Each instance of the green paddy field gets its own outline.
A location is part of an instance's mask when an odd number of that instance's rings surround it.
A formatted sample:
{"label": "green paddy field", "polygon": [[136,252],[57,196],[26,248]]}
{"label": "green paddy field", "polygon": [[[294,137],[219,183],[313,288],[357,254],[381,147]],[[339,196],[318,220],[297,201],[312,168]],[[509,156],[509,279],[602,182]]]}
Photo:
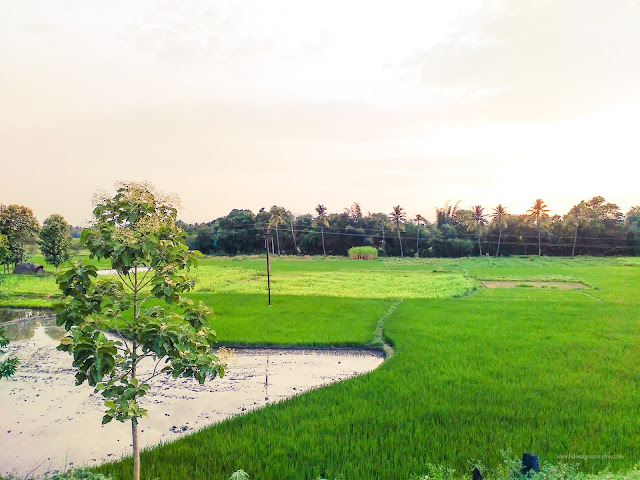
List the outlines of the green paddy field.
{"label": "green paddy field", "polygon": [[[272,258],[272,307],[267,306],[265,257],[205,258],[193,273],[197,282],[192,297],[211,305],[216,313],[212,321],[221,343],[230,345],[351,346],[381,347],[381,336],[396,352],[371,374],[332,385],[232,419],[171,443],[147,451],[142,454],[143,479],[225,479],[241,467],[257,479],[405,479],[428,472],[428,464],[440,464],[466,474],[471,461],[479,460],[492,469],[503,463],[503,451],[537,453],[544,462],[579,463],[582,471],[628,471],[640,462],[640,262],[633,258],[548,258],[382,259],[362,261],[339,258]],[[47,306],[56,298],[54,277],[17,277],[0,275],[0,306]],[[115,478],[128,478],[132,467],[128,459],[97,468]],[[484,288],[481,280],[514,280],[516,288]],[[581,283],[586,289],[562,289],[562,283]],[[533,287],[525,281],[552,282]]]}

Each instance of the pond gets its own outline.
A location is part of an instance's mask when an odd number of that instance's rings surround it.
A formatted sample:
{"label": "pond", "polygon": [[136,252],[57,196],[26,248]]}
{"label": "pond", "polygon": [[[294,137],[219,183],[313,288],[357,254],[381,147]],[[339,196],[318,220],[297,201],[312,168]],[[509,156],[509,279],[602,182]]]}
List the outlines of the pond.
{"label": "pond", "polygon": [[[55,350],[64,331],[57,327],[53,316],[45,318],[33,315],[25,320],[6,325],[6,330],[16,339],[6,348],[21,361],[14,378],[0,381],[0,430],[3,440],[0,452],[0,475],[43,476],[72,467],[92,465],[131,454],[130,425],[114,421],[102,427],[101,419],[105,409],[102,397],[93,393],[93,388],[86,385],[76,387],[70,354]],[[192,379],[156,378],[142,403],[149,413],[149,418],[140,421],[140,440],[142,447],[173,440],[206,426],[329,383],[371,371],[383,362],[382,356],[379,352],[351,350],[306,350],[238,349],[229,357],[227,376],[200,385]],[[142,375],[153,368],[150,363],[140,367]]]}
{"label": "pond", "polygon": [[3,323],[12,322],[18,320],[37,317],[44,316],[53,315],[55,310],[47,309],[16,308],[0,308],[0,327]]}

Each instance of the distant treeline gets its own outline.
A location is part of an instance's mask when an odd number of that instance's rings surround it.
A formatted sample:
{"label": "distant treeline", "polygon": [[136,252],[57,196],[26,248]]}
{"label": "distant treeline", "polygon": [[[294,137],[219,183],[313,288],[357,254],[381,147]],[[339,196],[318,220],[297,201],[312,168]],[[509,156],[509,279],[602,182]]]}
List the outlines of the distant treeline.
{"label": "distant treeline", "polygon": [[535,254],[559,256],[586,255],[640,255],[640,206],[633,207],[625,215],[618,206],[598,196],[575,205],[566,215],[550,215],[547,207],[541,199],[536,200],[531,209],[524,213],[512,214],[500,205],[490,210],[478,205],[468,209],[448,204],[436,209],[436,221],[432,224],[421,215],[408,220],[401,205],[393,207],[389,213],[363,213],[359,204],[355,203],[340,213],[328,213],[324,206],[318,205],[315,212],[296,216],[283,207],[276,206],[254,213],[249,210],[234,209],[227,215],[208,223],[196,224],[180,224],[188,234],[187,245],[206,254],[222,254],[226,255],[264,253],[267,239],[270,252],[275,254],[344,255],[354,246],[371,246],[377,248],[379,256],[455,257],[475,255],[505,256]]}

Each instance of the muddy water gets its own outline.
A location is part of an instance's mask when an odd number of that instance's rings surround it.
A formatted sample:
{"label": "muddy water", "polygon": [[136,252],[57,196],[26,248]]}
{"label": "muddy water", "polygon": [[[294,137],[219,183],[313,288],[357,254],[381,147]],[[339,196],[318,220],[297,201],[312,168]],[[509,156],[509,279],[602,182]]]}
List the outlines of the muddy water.
{"label": "muddy water", "polygon": [[[93,393],[93,389],[85,385],[75,387],[70,354],[55,350],[62,331],[52,326],[53,320],[32,319],[19,328],[11,324],[26,338],[9,344],[10,354],[19,358],[22,363],[13,379],[0,381],[0,474],[43,476],[67,468],[96,464],[130,454],[130,425],[114,421],[104,426],[100,424],[104,409],[102,397]],[[240,414],[326,384],[371,371],[383,361],[378,353],[348,351],[237,350],[228,361],[229,369],[226,376],[201,385],[191,379],[155,378],[149,393],[141,400],[150,417],[140,421],[140,440],[143,447],[172,440],[234,415]],[[147,364],[140,369],[149,372],[153,365]]]}
{"label": "muddy water", "polygon": [[54,314],[54,310],[46,309],[17,308],[0,308],[0,327],[4,326],[3,324],[7,322],[11,322],[23,319],[27,319],[37,317],[45,316]]}

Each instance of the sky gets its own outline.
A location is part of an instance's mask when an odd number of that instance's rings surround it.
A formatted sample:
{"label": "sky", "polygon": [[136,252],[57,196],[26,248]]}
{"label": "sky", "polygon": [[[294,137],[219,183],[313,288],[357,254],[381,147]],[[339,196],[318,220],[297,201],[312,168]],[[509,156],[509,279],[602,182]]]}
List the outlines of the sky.
{"label": "sky", "polygon": [[390,212],[395,204],[433,220],[435,207],[459,201],[463,209],[480,204],[489,212],[500,202],[512,213],[523,213],[540,197],[554,213],[563,214],[581,200],[601,195],[625,210],[640,203],[640,2],[631,0],[391,1],[207,0],[180,1],[0,0],[0,203],[29,205],[41,221],[54,212],[75,225],[89,220],[95,191],[112,189],[118,180],[145,180],[182,198],[181,218],[188,222],[208,222],[236,208],[258,209],[278,204],[298,214],[312,212],[318,203],[337,213],[357,201],[365,212]]}

